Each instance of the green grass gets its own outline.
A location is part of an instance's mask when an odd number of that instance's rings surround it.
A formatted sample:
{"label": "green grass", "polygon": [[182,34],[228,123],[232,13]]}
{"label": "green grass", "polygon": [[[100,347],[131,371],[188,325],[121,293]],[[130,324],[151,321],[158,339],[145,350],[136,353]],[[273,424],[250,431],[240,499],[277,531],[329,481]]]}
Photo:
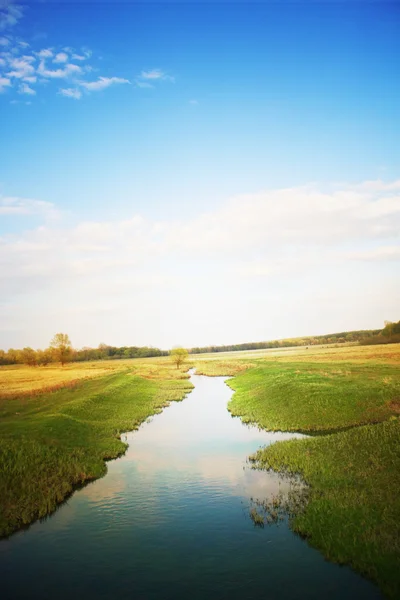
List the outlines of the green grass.
{"label": "green grass", "polygon": [[377,583],[387,596],[393,598],[400,597],[400,419],[400,369],[396,364],[368,361],[342,362],[339,357],[336,362],[315,363],[311,361],[292,362],[271,360],[257,361],[257,366],[240,373],[228,383],[236,391],[228,407],[232,414],[269,430],[300,431],[311,433],[330,434],[276,443],[258,452],[254,457],[257,467],[293,474],[300,474],[307,487],[307,503],[298,502],[298,509],[291,512],[291,524],[294,530],[304,536],[330,560],[347,564]]}
{"label": "green grass", "polygon": [[248,370],[228,383],[236,391],[229,405],[230,412],[236,416],[240,416],[246,422],[253,422],[268,430],[319,432],[343,429],[363,424],[380,422],[395,414],[400,408],[396,406],[395,398],[400,399],[400,371],[396,365],[381,365],[341,363],[338,365],[334,363],[285,363],[269,362]]}
{"label": "green grass", "polygon": [[258,452],[255,456],[257,467],[292,473],[300,473],[309,486],[306,508],[295,515],[291,522],[292,529],[306,538],[331,561],[350,565],[365,576],[378,583],[384,593],[389,597],[400,598],[400,421],[396,419],[375,425],[369,425],[330,435],[276,443]]}
{"label": "green grass", "polygon": [[[228,407],[231,413],[270,430],[304,431],[309,433],[334,434],[277,443],[259,452],[256,457],[258,467],[299,474],[307,484],[307,505],[300,502],[291,514],[292,527],[331,560],[348,564],[377,583],[390,598],[400,597],[400,449],[400,367],[400,344],[389,347],[319,347],[278,350],[271,352],[242,352],[190,357],[198,373],[236,376],[228,383],[236,391]],[[119,432],[136,427],[150,415],[160,410],[168,401],[181,399],[191,386],[166,358],[99,365],[110,370],[106,376],[98,372],[94,379],[75,382],[76,378],[88,375],[73,365],[64,370],[48,369],[40,372],[19,368],[4,370],[7,390],[11,389],[14,394],[0,393],[0,535],[6,535],[39,517],[47,515],[79,484],[106,473],[104,459],[119,456],[126,448],[119,438]],[[58,391],[29,397],[29,389],[42,388],[49,385],[67,385]],[[261,526],[261,520],[254,511],[253,517]],[[130,372],[112,372],[124,368]]]}
{"label": "green grass", "polygon": [[0,424],[0,536],[5,536],[37,519],[48,515],[78,486],[89,480],[100,477],[106,473],[105,459],[115,458],[125,452],[126,446],[120,439],[120,432],[134,429],[149,416],[158,412],[172,400],[181,400],[193,385],[178,372],[174,377],[168,369],[163,379],[148,379],[125,372],[78,383],[74,388],[65,388],[52,393],[45,393],[39,396],[16,398],[2,401],[0,408],[1,419]]}

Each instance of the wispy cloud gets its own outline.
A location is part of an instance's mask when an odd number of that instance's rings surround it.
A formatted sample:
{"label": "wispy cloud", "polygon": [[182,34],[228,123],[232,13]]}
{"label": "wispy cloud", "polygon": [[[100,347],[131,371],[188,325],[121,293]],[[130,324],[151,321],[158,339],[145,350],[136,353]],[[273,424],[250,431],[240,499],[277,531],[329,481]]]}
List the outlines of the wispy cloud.
{"label": "wispy cloud", "polygon": [[36,62],[33,56],[24,56],[17,58],[13,58],[9,59],[9,65],[12,69],[10,72],[6,73],[7,77],[19,79],[24,79],[28,77],[33,77],[35,73],[35,68],[32,63]]}
{"label": "wispy cloud", "polygon": [[169,82],[174,83],[175,79],[162,70],[157,68],[157,69],[146,70],[142,70],[139,76],[137,76],[134,83],[136,87],[144,89],[150,89],[154,88],[157,83],[162,82]]}
{"label": "wispy cloud", "polygon": [[0,31],[10,28],[16,25],[18,21],[22,18],[23,14],[23,6],[16,4],[11,0],[3,0],[0,4]]}
{"label": "wispy cloud", "polygon": [[36,95],[36,91],[30,87],[27,83],[22,83],[19,88],[19,93],[24,94],[32,95]]}
{"label": "wispy cloud", "polygon": [[10,101],[10,104],[13,105],[22,104],[26,105],[30,105],[33,103],[30,101],[24,101],[24,102],[17,100],[14,99]]}
{"label": "wispy cloud", "polygon": [[[90,64],[80,65],[68,61],[70,55],[78,61],[88,61],[92,55],[91,51],[86,48],[82,50],[82,54],[76,54],[71,47],[67,49],[71,51],[69,55],[64,48],[58,52],[53,48],[43,48],[30,54],[22,54],[23,47],[19,44],[12,46],[11,50],[7,47],[6,51],[0,52],[0,75],[1,81],[0,92],[14,87],[18,92],[34,95],[35,91],[31,86],[39,81],[43,82],[55,80],[64,80],[73,85],[59,89],[58,93],[69,98],[78,99],[82,97],[82,89],[87,93],[101,91],[113,85],[131,83],[128,79],[120,77],[106,77],[100,76],[94,81],[86,81],[86,77],[95,69]],[[22,86],[20,81],[30,85]],[[60,65],[57,69],[51,65]],[[143,85],[151,85],[144,82]]]}
{"label": "wispy cloud", "polygon": [[[5,291],[2,301],[18,307],[0,324],[0,328],[6,326],[11,318],[18,322],[26,312],[32,292],[41,298],[41,315],[46,314],[46,326],[54,328],[58,319],[65,318],[67,308],[75,315],[67,325],[71,334],[78,333],[84,322],[85,344],[91,331],[85,314],[85,322],[77,317],[84,305],[96,311],[101,303],[113,306],[107,335],[112,335],[118,323],[122,335],[126,335],[126,315],[140,314],[140,322],[153,343],[159,343],[156,332],[167,328],[172,339],[177,326],[192,331],[191,335],[210,336],[204,343],[213,343],[221,320],[225,321],[225,336],[235,320],[242,329],[234,331],[238,340],[265,339],[283,334],[282,323],[290,319],[290,327],[314,327],[312,319],[317,306],[327,331],[347,315],[349,328],[366,327],[373,311],[374,319],[394,318],[400,297],[396,276],[400,259],[400,203],[390,201],[400,193],[400,182],[373,181],[357,185],[347,184],[327,186],[312,185],[267,190],[235,197],[204,214],[174,221],[167,219],[160,221],[125,214],[116,220],[82,222],[72,227],[59,220],[55,225],[48,221],[30,232],[21,227],[21,233],[1,237],[0,242],[1,261],[0,284]],[[30,213],[46,215],[54,209],[51,205],[12,198],[0,200],[0,214],[19,219]],[[259,324],[280,321],[280,333],[262,333]],[[50,312],[55,305],[58,311],[49,326]],[[95,338],[100,322],[93,320],[93,332]],[[361,310],[367,320],[364,324],[357,321]]]}
{"label": "wispy cloud", "polygon": [[65,88],[59,90],[59,94],[63,96],[68,98],[72,98],[78,100],[82,97],[82,93],[79,89],[75,88]]}
{"label": "wispy cloud", "polygon": [[81,54],[75,53],[72,54],[72,59],[82,61],[90,59],[92,55],[92,51],[86,48],[87,49],[83,49],[83,51]]}
{"label": "wispy cloud", "polygon": [[154,88],[154,86],[148,82],[147,81],[135,80],[135,83],[137,87],[142,88]]}
{"label": "wispy cloud", "polygon": [[81,73],[82,71],[81,67],[72,63],[66,64],[64,68],[61,68],[53,70],[47,68],[44,61],[41,61],[37,70],[38,74],[45,78],[55,79],[61,79],[70,77],[72,75],[76,75]]}
{"label": "wispy cloud", "polygon": [[54,204],[39,200],[14,197],[0,196],[0,215],[22,216],[31,215],[41,215],[45,217],[55,217],[59,214]]}
{"label": "wispy cloud", "polygon": [[[71,229],[39,231],[33,236],[38,244],[51,244],[55,251],[48,255],[54,258],[60,238],[69,249],[68,256],[63,254],[62,260],[68,262],[70,271],[74,265],[84,261],[86,273],[104,271],[120,265],[132,264],[152,257],[183,256],[187,259],[217,257],[227,259],[239,274],[248,277],[271,277],[283,272],[294,273],[317,266],[337,263],[341,264],[353,260],[400,260],[400,246],[397,237],[400,226],[400,204],[389,214],[383,212],[377,217],[370,207],[382,204],[400,189],[400,181],[388,190],[383,182],[377,182],[374,191],[361,191],[362,186],[344,185],[328,194],[315,186],[305,186],[267,191],[233,198],[213,211],[194,218],[180,221],[153,222],[137,216],[112,222],[84,222]],[[1,198],[0,203],[0,214],[20,215],[55,212],[54,206],[45,202],[15,198]],[[75,89],[59,91],[73,98]],[[38,258],[33,255],[29,259],[36,262]]]}
{"label": "wispy cloud", "polygon": [[63,52],[58,52],[53,59],[53,63],[67,63],[69,58],[67,53]]}
{"label": "wispy cloud", "polygon": [[44,49],[43,49],[36,53],[37,55],[40,59],[44,59],[53,57],[53,53],[52,49],[48,48]]}
{"label": "wispy cloud", "polygon": [[[87,62],[92,58],[92,51],[84,46],[78,49],[68,46],[36,48],[37,42],[45,36],[39,34],[32,39],[32,43],[35,47],[31,48],[29,43],[14,36],[9,31],[0,37],[0,93],[5,92],[27,94],[34,96],[37,92],[33,86],[37,83],[48,83],[52,81],[63,80],[70,85],[57,90],[59,94],[67,98],[78,99],[82,98],[82,90],[88,93],[103,90],[113,85],[131,83],[128,79],[115,76],[107,77],[99,76],[96,81],[87,81],[90,72],[98,69]],[[22,7],[8,0],[0,0],[0,29],[5,30],[13,26],[23,15]],[[85,63],[81,66],[76,62]],[[47,90],[53,89],[48,85]]]}
{"label": "wispy cloud", "polygon": [[82,81],[78,83],[84,88],[89,91],[100,91],[109,87],[115,84],[128,84],[131,82],[127,79],[116,77],[99,77],[97,81],[87,82]]}
{"label": "wispy cloud", "polygon": [[11,81],[9,78],[0,76],[0,93],[1,93],[7,88],[11,87]]}
{"label": "wispy cloud", "polygon": [[147,71],[143,70],[140,75],[140,79],[144,80],[159,81],[163,81],[161,80],[173,82],[175,81],[174,77],[170,76],[160,69],[153,69]]}
{"label": "wispy cloud", "polygon": [[162,71],[158,70],[153,70],[149,71],[142,71],[140,77],[144,79],[149,79],[154,80],[163,78],[163,74]]}

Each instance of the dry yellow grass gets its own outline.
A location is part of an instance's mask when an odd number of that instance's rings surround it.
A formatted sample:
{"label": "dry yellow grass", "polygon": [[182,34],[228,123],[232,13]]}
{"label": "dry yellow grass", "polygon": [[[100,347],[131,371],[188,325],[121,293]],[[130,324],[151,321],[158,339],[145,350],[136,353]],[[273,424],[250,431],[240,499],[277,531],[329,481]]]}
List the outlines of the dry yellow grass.
{"label": "dry yellow grass", "polygon": [[212,353],[191,355],[191,359],[200,366],[203,361],[217,361],[221,363],[227,363],[238,360],[254,360],[292,362],[350,362],[359,363],[371,360],[378,363],[395,364],[400,364],[400,344],[377,345],[365,346],[354,344],[344,344],[340,346],[335,344],[316,346],[270,349],[217,353]]}
{"label": "dry yellow grass", "polygon": [[[287,360],[292,361],[295,355],[295,362],[310,361],[310,359],[317,362],[341,362],[362,363],[371,361],[384,364],[400,364],[400,344],[389,344],[385,345],[377,345],[365,346],[355,345],[342,347],[328,346],[322,346],[314,347],[310,346],[308,350],[303,349],[296,355],[294,354],[281,356],[279,360]],[[274,361],[278,358],[274,356]]]}
{"label": "dry yellow grass", "polygon": [[194,363],[197,375],[216,376],[234,376],[247,369],[255,366],[257,364],[249,361],[241,362],[234,358],[230,360],[221,360],[217,361],[213,360],[195,360]]}
{"label": "dry yellow grass", "polygon": [[[55,390],[65,386],[70,386],[82,379],[90,379],[124,371],[150,379],[158,380],[176,376],[176,370],[168,356],[142,359],[110,360],[76,363],[70,363],[62,367],[58,365],[51,365],[44,367],[31,367],[16,365],[0,367],[0,398]],[[262,361],[303,362],[338,362],[359,363],[372,362],[384,364],[400,364],[400,344],[390,344],[392,345],[370,346],[347,345],[342,347],[330,346],[311,346],[307,349],[303,347],[191,355],[184,369],[192,365],[196,366],[197,373],[209,375],[234,375]],[[183,370],[182,377],[187,377]]]}
{"label": "dry yellow grass", "polygon": [[[167,356],[162,358],[142,359],[110,360],[76,363],[70,363],[62,367],[58,365],[51,365],[44,367],[29,367],[21,365],[4,366],[0,367],[0,398],[28,395],[32,393],[37,394],[47,391],[51,391],[70,386],[83,379],[91,379],[124,371],[128,371],[135,375],[139,375],[147,379],[167,379],[176,376],[176,369]],[[186,374],[182,371],[181,378],[185,378]]]}

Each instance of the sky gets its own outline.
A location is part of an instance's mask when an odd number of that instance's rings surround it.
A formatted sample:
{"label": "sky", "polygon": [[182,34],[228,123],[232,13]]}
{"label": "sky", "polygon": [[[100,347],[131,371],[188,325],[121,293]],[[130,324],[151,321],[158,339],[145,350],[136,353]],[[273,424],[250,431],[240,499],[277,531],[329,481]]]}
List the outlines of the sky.
{"label": "sky", "polygon": [[382,327],[384,320],[400,320],[400,2],[259,1],[183,2],[32,1],[28,3],[0,1],[0,348],[46,347],[56,331],[68,333],[75,347],[109,345],[195,346],[236,343]]}

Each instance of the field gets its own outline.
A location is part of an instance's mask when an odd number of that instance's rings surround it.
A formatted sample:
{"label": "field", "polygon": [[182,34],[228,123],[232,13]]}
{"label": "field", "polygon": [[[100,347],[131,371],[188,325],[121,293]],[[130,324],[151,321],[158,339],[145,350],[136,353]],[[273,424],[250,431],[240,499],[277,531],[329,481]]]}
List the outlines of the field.
{"label": "field", "polygon": [[261,450],[253,458],[255,467],[301,475],[308,486],[306,507],[300,501],[291,517],[291,528],[306,538],[330,560],[347,564],[377,583],[388,597],[400,598],[400,344],[388,346],[353,346],[342,348],[323,347],[270,352],[266,354],[243,353],[235,360],[228,356],[209,356],[197,361],[198,371],[211,375],[235,375],[228,383],[235,393],[228,407],[232,414],[270,430],[303,431],[314,436],[307,439],[280,442]]}
{"label": "field", "polygon": [[85,362],[67,363],[63,368],[58,364],[51,364],[47,366],[31,367],[18,365],[4,366],[0,367],[0,400],[6,400],[12,397],[20,398],[23,396],[28,397],[45,392],[57,391],[64,388],[73,387],[82,380],[87,380],[127,371],[148,378],[163,378],[171,368],[171,362],[165,358],[158,359],[144,359],[108,360]]}
{"label": "field", "polygon": [[[148,361],[121,361],[111,368],[103,363],[83,366],[79,364],[62,368],[56,367],[41,368],[42,387],[48,390],[50,380],[56,391],[37,393],[38,368],[19,367],[0,371],[10,383],[14,395],[0,399],[0,474],[0,495],[1,501],[0,536],[6,535],[50,513],[79,485],[105,474],[106,466],[104,461],[124,453],[126,446],[120,439],[120,432],[134,429],[149,416],[158,412],[172,400],[181,400],[192,387],[185,374],[166,364],[153,365]],[[29,379],[31,373],[34,393],[29,396]],[[86,372],[93,368],[93,377],[86,379]],[[22,391],[21,396],[15,393],[18,388]]]}
{"label": "field", "polygon": [[330,560],[347,564],[377,583],[389,598],[400,597],[400,345],[358,346],[353,344],[342,347],[328,346],[192,355],[183,370],[177,370],[167,358],[118,360],[32,368],[19,366],[0,368],[0,473],[0,494],[1,500],[0,535],[7,535],[52,511],[77,486],[106,472],[105,459],[119,456],[126,448],[118,436],[121,431],[132,429],[173,400],[181,400],[192,387],[184,370],[193,365],[199,374],[232,376],[228,383],[235,392],[228,408],[232,414],[267,429],[306,432],[313,437],[277,443],[261,450],[253,457],[257,468],[300,474],[307,485],[307,504],[299,506],[291,515],[291,526]]}

